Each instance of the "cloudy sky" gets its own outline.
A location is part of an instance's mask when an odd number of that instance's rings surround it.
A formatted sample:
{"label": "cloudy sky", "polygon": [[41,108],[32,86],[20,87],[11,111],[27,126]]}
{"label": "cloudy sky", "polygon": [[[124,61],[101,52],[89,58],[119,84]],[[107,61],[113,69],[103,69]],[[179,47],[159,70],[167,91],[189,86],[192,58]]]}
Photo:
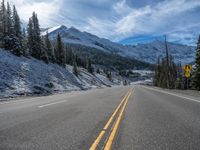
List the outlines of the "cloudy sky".
{"label": "cloudy sky", "polygon": [[86,31],[101,37],[107,38],[113,41],[120,42],[126,44],[131,44],[141,42],[146,42],[157,39],[162,39],[165,34],[167,35],[169,40],[174,42],[192,45],[195,45],[199,33],[200,35],[200,0],[8,0],[12,3],[15,3],[21,18],[25,21],[27,21],[33,11],[36,11],[39,17],[41,26],[44,27],[49,27],[62,24],[68,27],[75,27],[82,31]]}

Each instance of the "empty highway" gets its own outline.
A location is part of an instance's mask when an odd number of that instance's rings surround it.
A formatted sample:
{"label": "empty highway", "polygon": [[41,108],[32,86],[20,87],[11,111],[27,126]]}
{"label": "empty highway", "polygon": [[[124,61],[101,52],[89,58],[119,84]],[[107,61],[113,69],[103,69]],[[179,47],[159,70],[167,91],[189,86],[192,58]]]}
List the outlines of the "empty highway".
{"label": "empty highway", "polygon": [[103,150],[101,149],[110,150],[110,149],[117,150],[196,150],[200,149],[200,97],[189,96],[152,87],[140,86],[120,86],[118,87],[72,92],[50,96],[30,98],[3,102],[0,103],[0,150],[88,150]]}

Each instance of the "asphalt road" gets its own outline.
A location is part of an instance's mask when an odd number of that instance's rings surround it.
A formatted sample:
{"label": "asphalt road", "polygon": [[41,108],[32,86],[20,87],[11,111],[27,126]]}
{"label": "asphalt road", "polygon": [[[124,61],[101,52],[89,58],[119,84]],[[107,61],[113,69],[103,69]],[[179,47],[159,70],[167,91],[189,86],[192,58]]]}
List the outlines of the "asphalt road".
{"label": "asphalt road", "polygon": [[0,103],[0,150],[85,150],[89,149],[93,150],[97,149],[131,150],[200,150],[200,97],[185,96],[174,92],[168,92],[158,89],[141,86],[128,87],[119,87],[100,89],[81,92],[73,92],[44,97],[38,97]]}

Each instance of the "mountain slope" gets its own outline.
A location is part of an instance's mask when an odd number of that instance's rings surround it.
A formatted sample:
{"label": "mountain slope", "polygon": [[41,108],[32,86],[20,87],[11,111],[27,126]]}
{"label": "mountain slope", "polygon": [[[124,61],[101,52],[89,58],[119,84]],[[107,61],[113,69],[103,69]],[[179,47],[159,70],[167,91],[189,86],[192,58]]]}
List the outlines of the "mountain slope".
{"label": "mountain slope", "polygon": [[[166,56],[165,55],[166,47],[165,42],[161,41],[154,41],[154,42],[146,44],[139,44],[136,46],[131,46],[133,47],[133,51],[131,51],[128,55],[137,57],[152,63],[156,61],[158,57],[162,58]],[[167,44],[168,46],[169,52],[173,57],[176,63],[180,63],[184,65],[185,64],[193,62],[195,59],[195,47],[188,46],[179,44],[176,44],[168,42]],[[137,53],[138,52],[140,53]]]}
{"label": "mountain slope", "polygon": [[[132,69],[136,68],[139,69],[150,68],[151,66],[149,64],[133,58],[126,58],[118,54],[116,51],[117,48],[115,48],[112,46],[109,47],[110,41],[105,39],[101,39],[96,36],[89,34],[91,33],[82,32],[72,27],[73,28],[68,28],[64,26],[57,26],[59,27],[50,28],[48,29],[49,37],[52,41],[55,41],[58,33],[60,34],[64,43],[68,45],[68,48],[71,48],[76,55],[83,59],[90,57],[92,60],[93,64],[101,65],[107,68],[108,69],[118,69],[116,70]],[[43,37],[46,33],[46,32],[45,29],[42,33]],[[117,44],[121,47],[123,45]],[[114,42],[113,45],[115,44]]]}
{"label": "mountain slope", "polygon": [[122,82],[117,79],[112,82],[103,74],[92,74],[88,73],[85,69],[79,68],[80,74],[77,78],[73,73],[72,69],[73,70],[71,66],[67,66],[66,68],[61,67],[55,64],[45,64],[44,62],[37,60],[33,58],[18,57],[14,55],[7,51],[0,49],[0,98],[20,96],[21,95],[25,95],[48,94],[67,91],[76,90],[95,88],[107,86],[116,85]]}
{"label": "mountain slope", "polygon": [[[145,44],[141,44],[134,46],[127,46],[112,42],[106,39],[97,37],[97,36],[91,34],[86,32],[82,32],[72,27],[73,28],[68,28],[62,25],[57,27],[50,28],[48,29],[50,40],[55,40],[58,33],[60,33],[63,40],[66,44],[72,44],[81,45],[93,48],[109,53],[121,55],[121,56],[130,58],[134,58],[138,60],[145,61],[149,63],[155,63],[158,57],[163,57],[165,54],[165,43],[161,41],[155,41],[151,43]],[[174,58],[177,63],[181,62],[183,64],[190,63],[194,61],[195,55],[195,48],[190,46],[183,45],[171,43],[168,43],[169,49]],[[45,35],[47,30],[42,32],[42,35]]]}

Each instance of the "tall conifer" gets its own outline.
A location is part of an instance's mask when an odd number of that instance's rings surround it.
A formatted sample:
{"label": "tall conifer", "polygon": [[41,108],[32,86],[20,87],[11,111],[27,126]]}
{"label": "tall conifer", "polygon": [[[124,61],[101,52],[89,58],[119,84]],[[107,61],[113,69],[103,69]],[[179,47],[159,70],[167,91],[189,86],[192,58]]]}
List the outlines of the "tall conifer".
{"label": "tall conifer", "polygon": [[196,55],[195,68],[193,82],[196,89],[200,90],[200,35],[199,37],[196,50]]}

